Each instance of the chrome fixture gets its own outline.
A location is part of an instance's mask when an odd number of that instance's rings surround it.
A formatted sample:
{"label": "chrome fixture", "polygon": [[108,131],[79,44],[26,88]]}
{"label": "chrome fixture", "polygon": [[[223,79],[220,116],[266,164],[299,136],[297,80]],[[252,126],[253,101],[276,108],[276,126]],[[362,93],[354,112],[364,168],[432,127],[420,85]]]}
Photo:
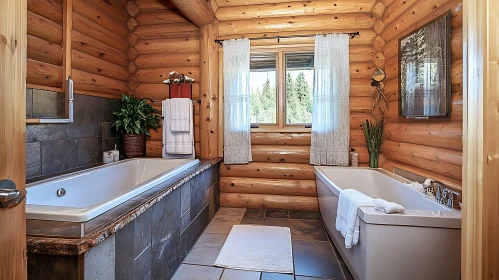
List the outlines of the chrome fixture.
{"label": "chrome fixture", "polygon": [[59,197],[63,197],[62,196],[66,195],[66,190],[64,188],[60,188],[56,191],[56,195]]}
{"label": "chrome fixture", "polygon": [[14,182],[10,180],[0,180],[0,208],[13,208],[19,205],[23,201],[25,197],[25,193],[23,191],[17,190],[16,191],[16,186]]}
{"label": "chrome fixture", "polygon": [[435,196],[435,200],[439,203],[446,206],[447,207],[453,209],[460,209],[460,204],[458,199],[460,195],[459,193],[454,191],[449,188],[443,183],[437,180],[432,180],[430,185],[433,192]]}

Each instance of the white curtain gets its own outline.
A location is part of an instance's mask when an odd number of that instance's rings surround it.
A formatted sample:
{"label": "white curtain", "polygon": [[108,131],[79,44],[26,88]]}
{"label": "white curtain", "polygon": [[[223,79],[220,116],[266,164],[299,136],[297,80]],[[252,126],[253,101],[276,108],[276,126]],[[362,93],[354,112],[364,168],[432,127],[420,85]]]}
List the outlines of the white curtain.
{"label": "white curtain", "polygon": [[348,166],[349,160],[349,142],[350,126],[349,103],[350,82],[349,61],[349,36],[345,34],[330,34],[326,35],[316,35],[315,42],[314,69],[315,67],[314,80],[312,119],[312,138],[310,163],[314,165],[331,165]]}
{"label": "white curtain", "polygon": [[245,39],[229,40],[224,41],[223,50],[223,65],[224,87],[224,163],[229,164],[246,164],[252,160],[251,150],[250,129],[250,86],[249,82],[250,74],[250,41],[246,37]]}

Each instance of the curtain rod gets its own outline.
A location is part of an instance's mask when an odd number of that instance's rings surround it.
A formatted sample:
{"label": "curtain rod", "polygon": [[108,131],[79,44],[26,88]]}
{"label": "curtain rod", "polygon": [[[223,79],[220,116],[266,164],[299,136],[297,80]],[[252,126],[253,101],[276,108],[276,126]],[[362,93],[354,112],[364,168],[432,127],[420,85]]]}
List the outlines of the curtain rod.
{"label": "curtain rod", "polygon": [[[248,39],[252,40],[256,40],[273,39],[277,39],[278,43],[280,43],[280,39],[293,38],[300,38],[313,37],[317,35],[315,34],[311,35],[300,35],[280,36],[261,37],[251,38]],[[357,31],[358,32],[342,33],[337,33],[340,34],[345,34],[349,35],[352,40],[355,37],[360,35],[361,34]],[[215,42],[223,46],[223,42],[226,40],[215,40]],[[332,33],[324,33],[321,35],[325,35],[330,34]]]}

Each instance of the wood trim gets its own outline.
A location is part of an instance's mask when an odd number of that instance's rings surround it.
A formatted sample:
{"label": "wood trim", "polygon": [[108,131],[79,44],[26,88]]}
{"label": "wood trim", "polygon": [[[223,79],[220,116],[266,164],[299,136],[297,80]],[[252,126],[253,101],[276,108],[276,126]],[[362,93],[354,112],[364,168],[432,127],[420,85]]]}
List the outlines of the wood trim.
{"label": "wood trim", "polygon": [[63,88],[65,93],[65,118],[68,119],[70,118],[69,106],[70,102],[66,80],[70,79],[72,74],[72,24],[73,4],[73,0],[65,0],[63,3],[63,41],[62,45],[63,51]]}
{"label": "wood trim", "polygon": [[464,104],[464,138],[463,185],[466,186],[463,191],[463,219],[461,255],[461,272],[463,280],[494,279],[499,276],[499,243],[497,239],[499,235],[499,206],[497,202],[499,198],[498,176],[499,172],[499,133],[497,129],[499,125],[499,114],[497,107],[499,96],[498,85],[499,68],[499,56],[497,48],[499,40],[498,20],[499,6],[496,0],[469,0],[464,7],[464,24],[463,28],[464,40],[464,60],[468,64],[465,72],[463,100]]}

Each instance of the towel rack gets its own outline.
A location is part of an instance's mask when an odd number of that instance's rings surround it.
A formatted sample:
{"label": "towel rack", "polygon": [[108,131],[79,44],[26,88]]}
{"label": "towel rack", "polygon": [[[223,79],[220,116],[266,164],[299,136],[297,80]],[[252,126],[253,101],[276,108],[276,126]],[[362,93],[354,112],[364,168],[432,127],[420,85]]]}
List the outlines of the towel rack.
{"label": "towel rack", "polygon": [[[202,100],[192,100],[193,103],[199,103],[200,105],[201,101]],[[154,103],[162,103],[162,100],[156,100],[154,101],[152,102]]]}

